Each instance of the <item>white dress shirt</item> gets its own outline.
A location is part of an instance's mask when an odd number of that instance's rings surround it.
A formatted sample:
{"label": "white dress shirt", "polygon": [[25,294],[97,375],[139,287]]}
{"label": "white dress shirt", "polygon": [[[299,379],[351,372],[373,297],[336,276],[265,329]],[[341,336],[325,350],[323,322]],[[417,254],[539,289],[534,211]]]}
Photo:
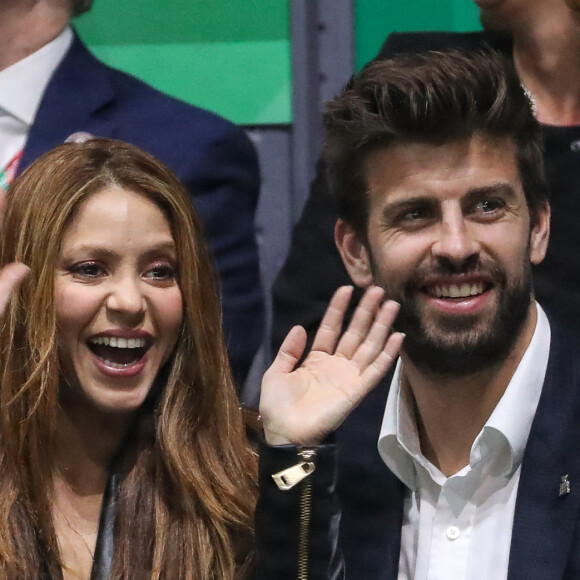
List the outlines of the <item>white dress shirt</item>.
{"label": "white dress shirt", "polygon": [[509,555],[515,505],[523,454],[541,393],[548,361],[550,342],[550,328],[546,315],[537,303],[538,318],[533,337],[504,394],[472,445],[469,465],[448,478],[422,455],[415,421],[407,397],[406,389],[401,388],[402,363],[399,359],[391,385],[378,444],[379,453],[388,467],[409,489],[405,499],[398,580],[500,580],[507,577]]}
{"label": "white dress shirt", "polygon": [[70,27],[66,27],[58,37],[34,53],[5,69],[0,71],[0,172],[24,146],[29,132],[34,120],[48,82],[68,50],[73,40],[73,34]]}

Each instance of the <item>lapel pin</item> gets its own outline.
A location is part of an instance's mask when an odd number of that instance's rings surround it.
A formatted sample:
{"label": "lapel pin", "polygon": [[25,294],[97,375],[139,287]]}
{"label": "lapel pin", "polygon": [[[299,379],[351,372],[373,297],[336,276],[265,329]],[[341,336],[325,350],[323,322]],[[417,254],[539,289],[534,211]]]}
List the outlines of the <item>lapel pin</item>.
{"label": "lapel pin", "polygon": [[82,132],[76,132],[70,135],[65,139],[64,143],[83,143],[87,141],[95,138],[95,136],[90,133],[80,131]]}
{"label": "lapel pin", "polygon": [[570,493],[571,491],[571,484],[568,478],[568,474],[561,476],[561,479],[559,487],[559,492],[558,496],[561,497]]}

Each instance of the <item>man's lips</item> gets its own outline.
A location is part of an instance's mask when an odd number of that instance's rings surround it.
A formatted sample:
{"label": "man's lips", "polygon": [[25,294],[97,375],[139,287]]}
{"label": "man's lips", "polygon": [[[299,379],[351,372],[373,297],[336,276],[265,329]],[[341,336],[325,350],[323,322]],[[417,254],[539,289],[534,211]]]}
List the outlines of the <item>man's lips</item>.
{"label": "man's lips", "polygon": [[425,292],[434,297],[448,299],[463,299],[483,294],[491,285],[480,280],[481,281],[474,281],[452,282],[431,284],[424,287]]}
{"label": "man's lips", "polygon": [[426,298],[431,307],[440,312],[450,315],[474,315],[487,304],[494,285],[489,277],[477,276],[432,279],[421,287],[420,293]]}

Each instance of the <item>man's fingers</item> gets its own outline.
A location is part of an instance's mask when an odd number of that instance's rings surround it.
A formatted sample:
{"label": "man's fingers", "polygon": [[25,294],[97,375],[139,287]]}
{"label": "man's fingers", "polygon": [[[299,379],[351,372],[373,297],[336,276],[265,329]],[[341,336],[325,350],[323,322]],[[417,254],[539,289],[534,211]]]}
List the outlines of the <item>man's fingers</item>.
{"label": "man's fingers", "polygon": [[0,272],[0,312],[3,312],[12,292],[29,273],[29,268],[23,264],[19,263],[12,263],[5,266]]}
{"label": "man's fingers", "polygon": [[332,298],[321,322],[313,343],[311,351],[320,351],[331,354],[333,353],[342,328],[342,324],[353,290],[353,286],[341,286],[335,293]]}

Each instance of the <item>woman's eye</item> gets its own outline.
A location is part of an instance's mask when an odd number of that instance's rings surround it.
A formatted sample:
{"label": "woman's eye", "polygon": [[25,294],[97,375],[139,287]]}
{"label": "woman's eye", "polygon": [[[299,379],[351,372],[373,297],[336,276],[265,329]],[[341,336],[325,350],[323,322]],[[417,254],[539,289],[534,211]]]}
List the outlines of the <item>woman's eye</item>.
{"label": "woman's eye", "polygon": [[95,262],[85,262],[73,265],[70,269],[71,273],[76,277],[93,279],[104,275],[105,271],[102,266]]}
{"label": "woman's eye", "polygon": [[161,263],[159,264],[155,264],[148,269],[145,274],[145,277],[157,281],[172,281],[176,279],[177,275],[176,269],[170,264]]}

